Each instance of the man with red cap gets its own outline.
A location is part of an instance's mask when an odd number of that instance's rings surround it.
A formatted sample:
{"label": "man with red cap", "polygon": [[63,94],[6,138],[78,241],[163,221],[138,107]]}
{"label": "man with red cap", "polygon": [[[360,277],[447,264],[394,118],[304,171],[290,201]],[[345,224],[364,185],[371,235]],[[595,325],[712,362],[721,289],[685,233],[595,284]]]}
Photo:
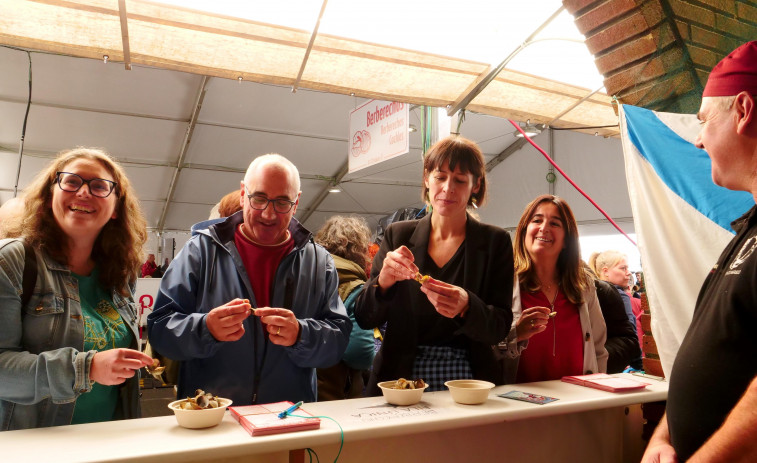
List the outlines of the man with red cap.
{"label": "man with red cap", "polygon": [[[731,225],[737,233],[724,251],[704,282],[699,294],[691,324],[677,354],[671,374],[666,414],[649,442],[643,463],[757,461],[757,362],[757,251],[757,205]],[[757,199],[757,40],[741,45],[714,67],[706,84],[698,117],[702,125],[695,145],[707,151],[712,163],[712,179],[716,184],[732,190],[748,191]]]}

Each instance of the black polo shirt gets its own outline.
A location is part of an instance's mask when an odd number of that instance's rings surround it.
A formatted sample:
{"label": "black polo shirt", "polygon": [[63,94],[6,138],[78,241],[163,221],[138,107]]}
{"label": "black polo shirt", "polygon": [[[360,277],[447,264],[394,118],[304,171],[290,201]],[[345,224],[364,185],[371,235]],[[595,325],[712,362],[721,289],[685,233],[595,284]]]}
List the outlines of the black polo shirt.
{"label": "black polo shirt", "polygon": [[728,414],[744,393],[757,371],[757,273],[757,205],[731,225],[738,233],[728,245],[706,279],[700,291],[691,324],[677,354],[671,374],[667,407],[667,418],[672,442],[680,461],[686,461],[721,426]]}

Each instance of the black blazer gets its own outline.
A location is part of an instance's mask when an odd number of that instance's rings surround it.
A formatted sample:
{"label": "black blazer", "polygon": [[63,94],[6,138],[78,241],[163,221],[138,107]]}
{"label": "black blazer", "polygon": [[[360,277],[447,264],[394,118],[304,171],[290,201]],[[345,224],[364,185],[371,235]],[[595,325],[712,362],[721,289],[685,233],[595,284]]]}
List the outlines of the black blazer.
{"label": "black blazer", "polygon": [[513,318],[512,311],[513,251],[510,236],[504,229],[481,223],[469,216],[466,225],[464,282],[462,286],[469,294],[469,308],[464,317],[446,318],[437,313],[420,290],[417,282],[413,280],[399,281],[383,294],[376,284],[386,253],[404,245],[409,248],[421,273],[425,273],[428,242],[431,230],[431,214],[419,220],[397,222],[390,225],[373,262],[370,278],[358,299],[355,311],[356,322],[365,330],[387,324],[382,347],[375,359],[367,391],[369,395],[379,395],[380,391],[376,384],[381,381],[395,380],[401,377],[411,378],[417,345],[434,345],[437,335],[453,336],[464,335],[470,339],[471,365],[474,378],[504,384],[502,366],[491,347],[508,336]]}

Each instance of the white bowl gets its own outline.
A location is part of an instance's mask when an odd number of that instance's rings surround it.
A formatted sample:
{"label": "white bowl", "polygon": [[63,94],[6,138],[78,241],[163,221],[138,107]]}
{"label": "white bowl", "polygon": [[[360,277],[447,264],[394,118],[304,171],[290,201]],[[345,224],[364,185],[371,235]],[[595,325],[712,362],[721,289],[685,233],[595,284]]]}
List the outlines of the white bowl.
{"label": "white bowl", "polygon": [[454,401],[461,404],[480,404],[485,402],[488,398],[489,392],[495,385],[491,382],[479,380],[465,379],[467,380],[455,380],[444,382],[448,388]]}
{"label": "white bowl", "polygon": [[411,389],[395,389],[391,387],[397,382],[395,381],[386,381],[378,383],[387,402],[394,405],[405,406],[416,404],[421,400],[423,392],[430,385],[426,384],[423,388]]}
{"label": "white bowl", "polygon": [[227,407],[233,403],[230,399],[218,398],[220,407],[197,410],[188,410],[179,408],[179,405],[188,399],[183,399],[171,402],[167,405],[174,413],[179,425],[186,428],[195,429],[211,427],[219,424],[222,420]]}

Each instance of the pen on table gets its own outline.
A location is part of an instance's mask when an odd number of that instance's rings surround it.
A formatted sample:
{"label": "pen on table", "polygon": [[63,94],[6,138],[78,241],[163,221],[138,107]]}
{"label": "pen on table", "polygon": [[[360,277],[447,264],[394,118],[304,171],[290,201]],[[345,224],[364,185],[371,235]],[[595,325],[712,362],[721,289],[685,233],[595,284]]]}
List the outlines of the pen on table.
{"label": "pen on table", "polygon": [[278,418],[282,419],[293,412],[303,404],[303,401],[300,401],[285,410],[280,413],[279,412]]}
{"label": "pen on table", "polygon": [[631,374],[637,376],[646,378],[653,379],[660,381],[665,381],[665,378],[663,377],[653,375],[644,373],[632,372],[631,373]]}

